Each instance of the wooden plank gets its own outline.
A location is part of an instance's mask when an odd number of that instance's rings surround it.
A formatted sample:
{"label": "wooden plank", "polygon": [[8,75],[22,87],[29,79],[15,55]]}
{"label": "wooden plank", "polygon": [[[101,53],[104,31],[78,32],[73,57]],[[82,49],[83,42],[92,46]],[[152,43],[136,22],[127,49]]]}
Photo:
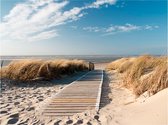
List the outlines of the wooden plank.
{"label": "wooden plank", "polygon": [[66,99],[71,97],[72,98],[81,98],[79,97],[84,98],[90,98],[88,97],[92,98],[96,98],[98,96],[95,95],[89,96],[89,94],[87,95],[68,95],[68,93],[65,97],[61,96],[56,96],[59,98],[65,98]]}
{"label": "wooden plank", "polygon": [[48,107],[50,105],[56,105],[54,106],[59,105],[65,106],[68,105],[95,105],[95,103],[50,103],[49,105],[48,103]]}
{"label": "wooden plank", "polygon": [[71,108],[76,107],[95,107],[95,105],[91,105],[79,104],[75,104],[71,105],[48,105],[49,109],[50,108],[54,107],[52,108],[57,107],[73,107]]}
{"label": "wooden plank", "polygon": [[74,99],[68,100],[65,99],[61,100],[52,100],[51,103],[55,103],[59,102],[57,103],[61,102],[65,102],[69,103],[74,102],[80,102],[84,103],[84,102],[88,103],[91,102],[91,103],[97,101],[96,99],[88,100],[89,99],[84,100],[80,100],[76,99],[72,100]]}
{"label": "wooden plank", "polygon": [[[45,110],[48,109],[68,109],[66,110],[75,109],[82,109],[91,108],[91,106],[77,106],[73,107],[69,106],[67,107],[49,107],[45,108]],[[94,107],[93,105],[92,107]]]}
{"label": "wooden plank", "polygon": [[[46,117],[56,117],[69,116],[73,116],[75,114],[73,113],[58,113],[60,114],[52,113],[44,113],[42,114]],[[78,113],[78,112],[77,111],[77,113]]]}
{"label": "wooden plank", "polygon": [[66,116],[70,116],[76,113],[78,113],[82,112],[86,110],[95,109],[99,108],[100,99],[102,82],[102,73],[104,73],[100,70],[96,70],[86,74],[85,76],[81,78],[67,86],[62,89],[56,96],[52,98],[49,102],[43,109],[43,115],[46,117],[51,117]]}
{"label": "wooden plank", "polygon": [[83,109],[78,109],[80,110],[77,109],[75,110],[46,110],[42,113],[78,113],[84,111]]}
{"label": "wooden plank", "polygon": [[96,100],[96,98],[57,98],[53,99],[54,101],[57,100]]}

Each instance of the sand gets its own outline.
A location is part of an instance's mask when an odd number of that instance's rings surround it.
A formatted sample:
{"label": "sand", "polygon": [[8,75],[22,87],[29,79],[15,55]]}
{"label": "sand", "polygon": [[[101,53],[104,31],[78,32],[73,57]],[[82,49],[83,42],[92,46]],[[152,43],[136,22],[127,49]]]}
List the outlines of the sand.
{"label": "sand", "polygon": [[31,124],[38,123],[35,116],[36,111],[35,109],[47,98],[52,96],[52,94],[54,94],[58,92],[60,88],[64,87],[64,85],[53,85],[55,86],[47,87],[49,86],[37,87],[13,87],[9,89],[2,93],[0,109],[1,115],[0,113],[0,117],[1,125],[10,124],[16,124],[14,123],[22,124],[26,123]]}
{"label": "sand", "polygon": [[138,98],[135,97],[132,93],[132,92],[126,89],[121,87],[120,84],[122,81],[119,75],[114,71],[115,72],[111,72],[112,76],[111,79],[112,79],[110,84],[109,85],[111,89],[111,93],[109,94],[109,98],[113,99],[112,100],[109,104],[101,109],[100,110],[100,118],[102,117],[101,121],[100,119],[102,125],[167,125],[168,123],[168,88],[161,91],[154,95],[150,97],[147,93],[147,92],[142,95]]}
{"label": "sand", "polygon": [[[9,87],[1,94],[0,117],[1,124],[4,125],[8,123],[13,124],[21,125],[25,124],[32,125],[38,125],[42,124],[49,125],[105,125],[167,125],[167,118],[168,106],[167,108],[168,100],[168,89],[163,90],[156,94],[150,97],[145,92],[141,97],[137,98],[133,95],[131,91],[121,87],[120,84],[122,82],[121,77],[115,70],[111,72],[105,72],[104,83],[103,82],[101,105],[100,104],[101,109],[98,112],[94,110],[90,110],[80,113],[76,114],[71,117],[64,117],[52,119],[48,118],[44,119],[40,119],[38,112],[40,112],[40,106],[46,103],[47,99],[54,95],[64,87],[82,75],[82,74],[72,76],[63,80],[54,81],[55,84],[49,82],[50,86],[41,84],[37,84],[36,86],[31,86],[27,87],[21,86]],[[96,64],[96,69],[104,69],[107,63],[101,64]]]}
{"label": "sand", "polygon": [[[45,81],[39,81],[28,83],[10,82],[12,81],[6,80],[2,80],[3,86],[3,90],[0,97],[0,123],[1,125],[12,124],[17,124],[19,125],[24,124],[33,125],[37,124],[41,124],[44,122],[41,122],[39,117],[38,116],[38,112],[40,112],[40,111],[39,107],[50,98],[53,96],[67,85],[81,76],[87,72],[80,72],[80,73],[70,76],[61,80]],[[45,120],[46,123],[49,120]]]}
{"label": "sand", "polygon": [[126,117],[122,122],[126,125],[134,125],[136,121],[136,125],[167,125],[168,123],[168,89],[164,89],[153,96],[142,101],[135,102],[135,103],[125,107],[125,110],[130,112],[129,114],[129,118],[128,116],[124,116]]}

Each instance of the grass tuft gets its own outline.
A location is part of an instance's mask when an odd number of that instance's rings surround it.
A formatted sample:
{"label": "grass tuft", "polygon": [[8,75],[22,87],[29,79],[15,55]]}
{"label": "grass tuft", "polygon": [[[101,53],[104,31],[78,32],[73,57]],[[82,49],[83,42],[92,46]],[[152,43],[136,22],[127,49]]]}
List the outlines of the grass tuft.
{"label": "grass tuft", "polygon": [[47,60],[49,61],[41,60],[21,60],[13,61],[8,65],[2,68],[0,71],[1,78],[5,78],[14,80],[27,81],[34,80],[40,78],[51,80],[50,79],[60,78],[65,76],[70,75],[76,72],[81,71],[88,70],[88,63],[82,60],[68,60],[62,59],[60,60]]}
{"label": "grass tuft", "polygon": [[107,66],[107,70],[116,70],[123,75],[123,86],[129,89],[133,90],[134,93],[138,96],[147,91],[152,94],[154,94],[163,89],[168,87],[167,70],[167,57],[157,57],[147,55],[141,56],[134,58],[123,58],[115,61],[111,63]]}

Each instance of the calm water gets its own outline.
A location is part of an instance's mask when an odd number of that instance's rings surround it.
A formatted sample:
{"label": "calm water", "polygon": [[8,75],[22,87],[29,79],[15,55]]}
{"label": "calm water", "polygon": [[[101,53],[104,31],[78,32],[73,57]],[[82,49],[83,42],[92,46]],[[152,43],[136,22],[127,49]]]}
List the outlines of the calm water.
{"label": "calm water", "polygon": [[48,55],[46,56],[0,56],[0,64],[2,64],[2,59],[3,61],[3,66],[7,65],[8,64],[13,60],[24,59],[42,59],[46,60],[51,59],[80,59],[88,61],[95,63],[103,63],[110,62],[123,57],[124,56],[118,56],[106,55],[108,56],[104,55],[54,55],[56,56],[50,55],[52,56]]}

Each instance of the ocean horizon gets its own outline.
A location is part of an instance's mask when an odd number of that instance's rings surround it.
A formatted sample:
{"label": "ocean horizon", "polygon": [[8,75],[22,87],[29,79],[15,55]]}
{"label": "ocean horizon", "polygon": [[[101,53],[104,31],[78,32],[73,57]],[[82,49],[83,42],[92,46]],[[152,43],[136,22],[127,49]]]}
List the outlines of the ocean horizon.
{"label": "ocean horizon", "polygon": [[0,56],[0,63],[2,66],[6,66],[7,65],[13,60],[28,59],[41,59],[46,60],[61,59],[75,59],[84,60],[88,62],[99,63],[107,63],[123,57],[127,57],[126,56],[116,55],[25,55],[27,56],[23,55],[18,55],[16,56]]}

